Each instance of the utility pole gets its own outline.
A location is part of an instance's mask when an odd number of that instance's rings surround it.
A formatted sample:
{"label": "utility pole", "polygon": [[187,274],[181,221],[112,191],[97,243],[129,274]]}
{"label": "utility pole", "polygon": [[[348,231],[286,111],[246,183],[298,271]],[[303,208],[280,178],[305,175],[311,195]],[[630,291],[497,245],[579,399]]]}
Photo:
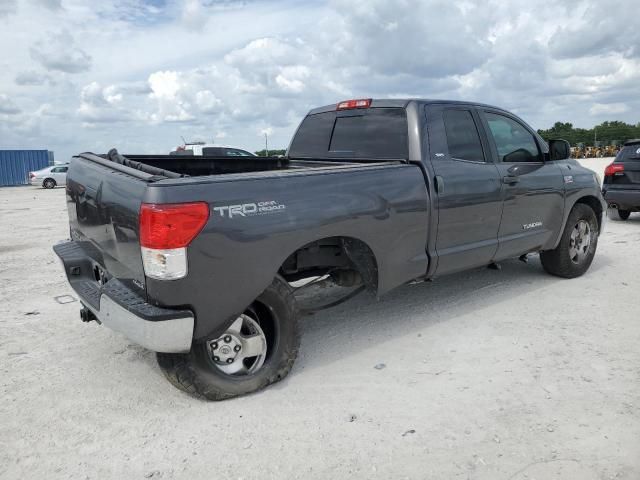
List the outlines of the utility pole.
{"label": "utility pole", "polygon": [[268,145],[268,136],[267,132],[264,133],[265,139],[265,156],[267,157],[269,156]]}
{"label": "utility pole", "polygon": [[597,138],[597,126],[594,126],[594,147],[596,146]]}

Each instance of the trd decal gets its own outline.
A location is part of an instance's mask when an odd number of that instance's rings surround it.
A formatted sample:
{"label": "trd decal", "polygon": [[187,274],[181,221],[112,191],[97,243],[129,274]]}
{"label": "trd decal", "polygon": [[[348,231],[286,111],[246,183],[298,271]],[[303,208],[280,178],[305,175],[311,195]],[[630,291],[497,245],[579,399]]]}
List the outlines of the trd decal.
{"label": "trd decal", "polygon": [[234,218],[239,216],[246,217],[276,213],[286,209],[286,206],[275,201],[263,201],[265,202],[249,203],[215,207],[212,209],[222,217]]}

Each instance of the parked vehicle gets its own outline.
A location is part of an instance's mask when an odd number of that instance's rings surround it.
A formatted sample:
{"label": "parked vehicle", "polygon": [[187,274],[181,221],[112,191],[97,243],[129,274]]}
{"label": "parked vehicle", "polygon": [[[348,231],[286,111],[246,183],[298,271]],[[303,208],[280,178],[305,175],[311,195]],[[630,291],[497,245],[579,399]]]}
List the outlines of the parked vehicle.
{"label": "parked vehicle", "polygon": [[65,186],[68,168],[68,165],[53,165],[34,172],[29,172],[29,184],[36,186],[41,186],[47,189],[51,189],[57,186]]}
{"label": "parked vehicle", "polygon": [[337,285],[366,287],[379,296],[401,285],[538,252],[545,271],[564,278],[578,277],[588,270],[596,250],[604,206],[597,175],[569,157],[569,143],[552,139],[548,146],[535,131],[515,115],[493,106],[447,101],[363,99],[313,109],[301,123],[284,158],[252,158],[136,156],[80,154],[72,160],[67,188],[71,241],[54,246],[71,284],[82,301],[82,320],[96,319],[156,353],[164,374],[177,387],[215,401],[252,392],[284,378],[291,369],[299,349],[298,304],[291,283],[312,278],[331,278]]}
{"label": "parked vehicle", "polygon": [[626,142],[615,158],[614,162],[606,167],[603,185],[603,194],[609,208],[609,216],[615,220],[627,220],[632,212],[640,212],[640,138]]}
{"label": "parked vehicle", "polygon": [[256,155],[248,151],[233,147],[210,144],[202,143],[190,143],[178,147],[169,154],[174,155],[225,156],[239,157],[252,156],[256,156]]}

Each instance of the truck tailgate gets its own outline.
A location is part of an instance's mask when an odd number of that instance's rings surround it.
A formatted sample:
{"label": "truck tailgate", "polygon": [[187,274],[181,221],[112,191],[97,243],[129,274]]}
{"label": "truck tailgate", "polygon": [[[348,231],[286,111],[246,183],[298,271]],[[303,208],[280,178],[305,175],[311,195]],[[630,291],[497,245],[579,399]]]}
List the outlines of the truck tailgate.
{"label": "truck tailgate", "polygon": [[146,298],[144,273],[139,242],[139,211],[147,184],[139,179],[82,158],[73,158],[69,169],[66,189],[71,238],[82,246],[86,254],[95,263],[94,268],[97,282],[103,283],[110,278],[116,278],[126,286]]}

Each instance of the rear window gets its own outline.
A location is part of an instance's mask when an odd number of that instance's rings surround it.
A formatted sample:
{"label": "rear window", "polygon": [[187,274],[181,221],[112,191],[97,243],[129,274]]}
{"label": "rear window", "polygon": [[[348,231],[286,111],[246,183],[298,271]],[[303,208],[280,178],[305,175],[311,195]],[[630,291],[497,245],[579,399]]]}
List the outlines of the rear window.
{"label": "rear window", "polygon": [[640,144],[633,145],[628,145],[622,148],[618,154],[615,161],[618,162],[623,162],[627,160],[640,160]]}
{"label": "rear window", "polygon": [[333,111],[307,116],[301,124],[289,150],[289,157],[308,158],[331,158],[404,159],[408,158],[408,129],[405,108],[370,108],[372,109],[353,110],[338,112]]}

